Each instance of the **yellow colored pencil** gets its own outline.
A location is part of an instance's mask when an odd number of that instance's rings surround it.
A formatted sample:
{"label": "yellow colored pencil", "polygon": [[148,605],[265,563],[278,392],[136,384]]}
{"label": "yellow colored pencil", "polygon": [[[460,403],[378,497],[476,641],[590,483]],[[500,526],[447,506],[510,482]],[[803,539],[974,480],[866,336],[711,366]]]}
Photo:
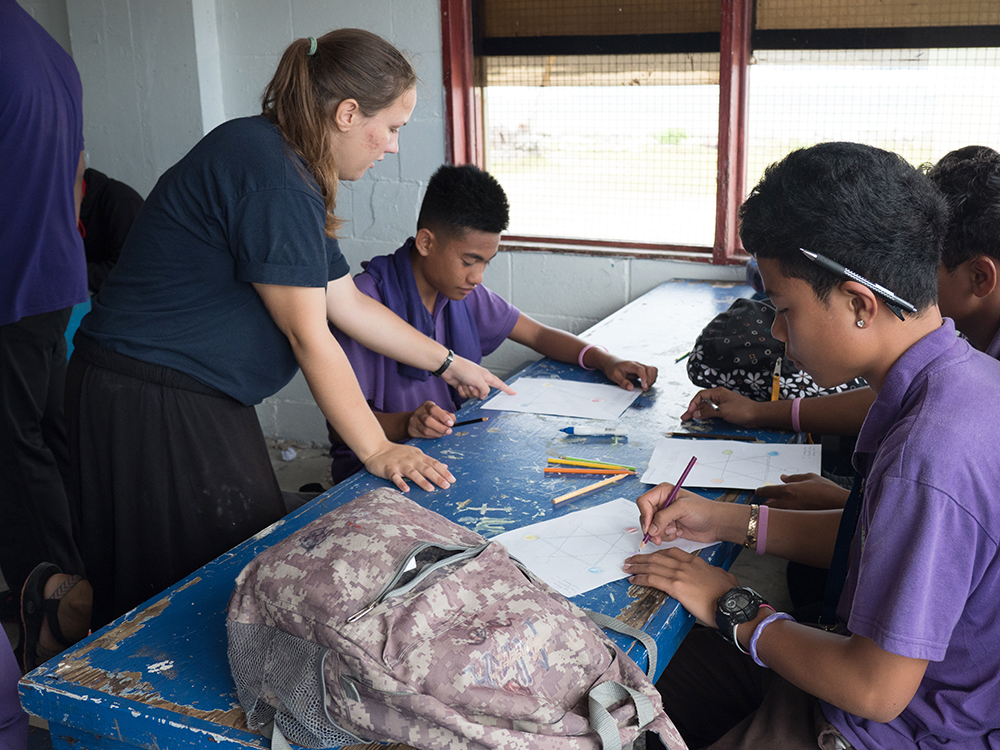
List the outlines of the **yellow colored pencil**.
{"label": "yellow colored pencil", "polygon": [[564,458],[548,458],[548,463],[568,466],[613,469],[626,469],[632,471],[637,471],[636,467],[632,466],[582,459]]}
{"label": "yellow colored pencil", "polygon": [[626,469],[587,468],[566,468],[546,467],[543,473],[558,474],[582,474],[595,475],[606,474],[610,475],[625,474],[636,474],[636,472]]}
{"label": "yellow colored pencil", "polygon": [[625,478],[629,474],[619,474],[607,478],[588,486],[579,489],[556,498],[552,501],[554,505],[579,496]]}
{"label": "yellow colored pencil", "polygon": [[778,356],[773,372],[771,394],[771,401],[778,401],[780,390],[780,375],[782,363],[782,357]]}

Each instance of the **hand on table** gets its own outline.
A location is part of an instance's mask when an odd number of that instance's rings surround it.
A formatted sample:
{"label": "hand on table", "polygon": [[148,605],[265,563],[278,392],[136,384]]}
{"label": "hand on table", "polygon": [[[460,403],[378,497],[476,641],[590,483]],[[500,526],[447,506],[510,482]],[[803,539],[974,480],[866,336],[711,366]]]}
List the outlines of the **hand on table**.
{"label": "hand on table", "polygon": [[[720,418],[734,425],[745,427],[755,427],[758,414],[758,403],[752,400],[725,388],[715,388],[700,391],[694,396],[685,412],[681,417],[682,422],[692,419],[705,420],[713,418]],[[718,408],[713,408],[711,404],[715,404]]]}
{"label": "hand on table", "polygon": [[844,508],[849,496],[849,491],[836,483],[813,473],[780,476],[784,484],[763,486],[755,491],[756,496],[765,499],[763,503],[770,507],[797,510],[823,510]]}
{"label": "hand on table", "polygon": [[365,468],[372,474],[392,481],[403,492],[408,492],[409,488],[405,480],[409,478],[424,490],[431,492],[434,488],[432,482],[443,489],[449,488],[456,480],[445,464],[425,454],[415,447],[386,441],[385,446],[364,461]]}
{"label": "hand on table", "polygon": [[601,368],[607,378],[624,389],[630,391],[634,390],[633,379],[637,379],[643,392],[647,391],[655,382],[659,373],[656,367],[646,365],[630,360],[623,360],[610,355],[608,360]]}
{"label": "hand on table", "polygon": [[714,627],[718,599],[730,589],[738,584],[736,577],[721,568],[711,565],[697,555],[675,548],[656,551],[650,554],[636,554],[626,560],[623,569],[629,576],[629,581],[634,584],[652,587],[665,592],[676,600],[700,621]]}
{"label": "hand on table", "polygon": [[439,438],[452,432],[451,428],[455,421],[455,415],[438,406],[432,401],[425,401],[422,405],[412,412],[407,423],[407,431],[410,438]]}

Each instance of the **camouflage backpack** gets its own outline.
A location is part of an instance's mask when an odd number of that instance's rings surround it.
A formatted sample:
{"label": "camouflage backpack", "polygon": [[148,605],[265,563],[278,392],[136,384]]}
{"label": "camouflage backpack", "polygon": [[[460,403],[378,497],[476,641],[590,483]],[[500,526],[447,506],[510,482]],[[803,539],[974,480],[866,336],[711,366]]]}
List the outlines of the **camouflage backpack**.
{"label": "camouflage backpack", "polygon": [[377,740],[401,742],[426,750],[497,749],[595,750],[625,747],[644,731],[655,731],[669,749],[685,748],[648,677],[582,611],[517,565],[503,547],[420,506],[394,490],[374,490],[321,517],[259,555],[239,575],[228,609],[229,659],[249,728],[273,734],[272,747],[286,746],[284,738],[312,749]]}

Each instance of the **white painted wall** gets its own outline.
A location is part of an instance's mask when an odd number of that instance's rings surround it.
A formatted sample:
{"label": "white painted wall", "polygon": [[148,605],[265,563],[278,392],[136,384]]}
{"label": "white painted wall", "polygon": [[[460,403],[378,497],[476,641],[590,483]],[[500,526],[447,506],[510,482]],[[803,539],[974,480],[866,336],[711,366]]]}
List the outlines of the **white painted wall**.
{"label": "white painted wall", "polygon": [[[258,113],[260,95],[289,41],[346,26],[362,27],[388,38],[411,57],[420,79],[417,108],[401,135],[399,155],[390,155],[359,182],[343,184],[338,196],[338,214],[347,219],[341,245],[354,270],[364,258],[395,250],[413,231],[426,180],[445,159],[444,94],[442,86],[440,4],[435,0],[118,0],[18,0],[74,56],[83,81],[86,153],[88,164],[148,194],[158,177],[211,129],[224,120]],[[485,282],[526,313],[547,324],[579,332],[660,283],[675,278],[741,279],[742,268],[719,268],[693,263],[537,253],[505,253],[493,261]],[[257,408],[266,435],[325,444],[325,425],[301,376]],[[502,376],[537,356],[510,341],[488,358],[486,365]]]}

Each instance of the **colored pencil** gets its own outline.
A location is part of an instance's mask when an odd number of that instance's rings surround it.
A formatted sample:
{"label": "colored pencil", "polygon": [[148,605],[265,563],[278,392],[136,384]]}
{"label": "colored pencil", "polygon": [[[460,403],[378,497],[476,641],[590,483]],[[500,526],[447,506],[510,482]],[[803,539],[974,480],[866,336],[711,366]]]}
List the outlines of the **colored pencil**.
{"label": "colored pencil", "polygon": [[598,475],[605,474],[609,475],[624,474],[636,474],[636,472],[631,470],[623,469],[591,468],[566,468],[546,467],[543,473],[558,474],[583,474]]}
{"label": "colored pencil", "polygon": [[591,466],[601,468],[623,468],[635,471],[637,467],[620,464],[601,461],[597,460],[563,456],[558,458],[549,458],[547,462],[561,464],[587,466]]}
{"label": "colored pencil", "polygon": [[778,356],[773,372],[772,378],[771,401],[778,401],[780,390],[780,376],[782,361],[782,357]]}
{"label": "colored pencil", "polygon": [[453,425],[453,427],[458,427],[470,424],[486,421],[490,418],[488,417],[485,416],[477,418],[471,419],[459,422]]}
{"label": "colored pencil", "polygon": [[668,433],[668,435],[673,437],[707,439],[714,439],[731,440],[749,442],[758,442],[757,438],[751,436],[739,435],[733,435],[721,433],[674,432]]}
{"label": "colored pencil", "polygon": [[563,502],[608,485],[629,476],[628,474],[616,474],[593,484],[563,495],[552,500],[553,505]]}
{"label": "colored pencil", "polygon": [[[684,470],[677,483],[675,484],[665,500],[658,510],[662,510],[670,505],[676,497],[683,483],[698,459],[694,455]],[[641,552],[645,544],[649,541],[650,537],[647,531],[640,545],[639,552]]]}

